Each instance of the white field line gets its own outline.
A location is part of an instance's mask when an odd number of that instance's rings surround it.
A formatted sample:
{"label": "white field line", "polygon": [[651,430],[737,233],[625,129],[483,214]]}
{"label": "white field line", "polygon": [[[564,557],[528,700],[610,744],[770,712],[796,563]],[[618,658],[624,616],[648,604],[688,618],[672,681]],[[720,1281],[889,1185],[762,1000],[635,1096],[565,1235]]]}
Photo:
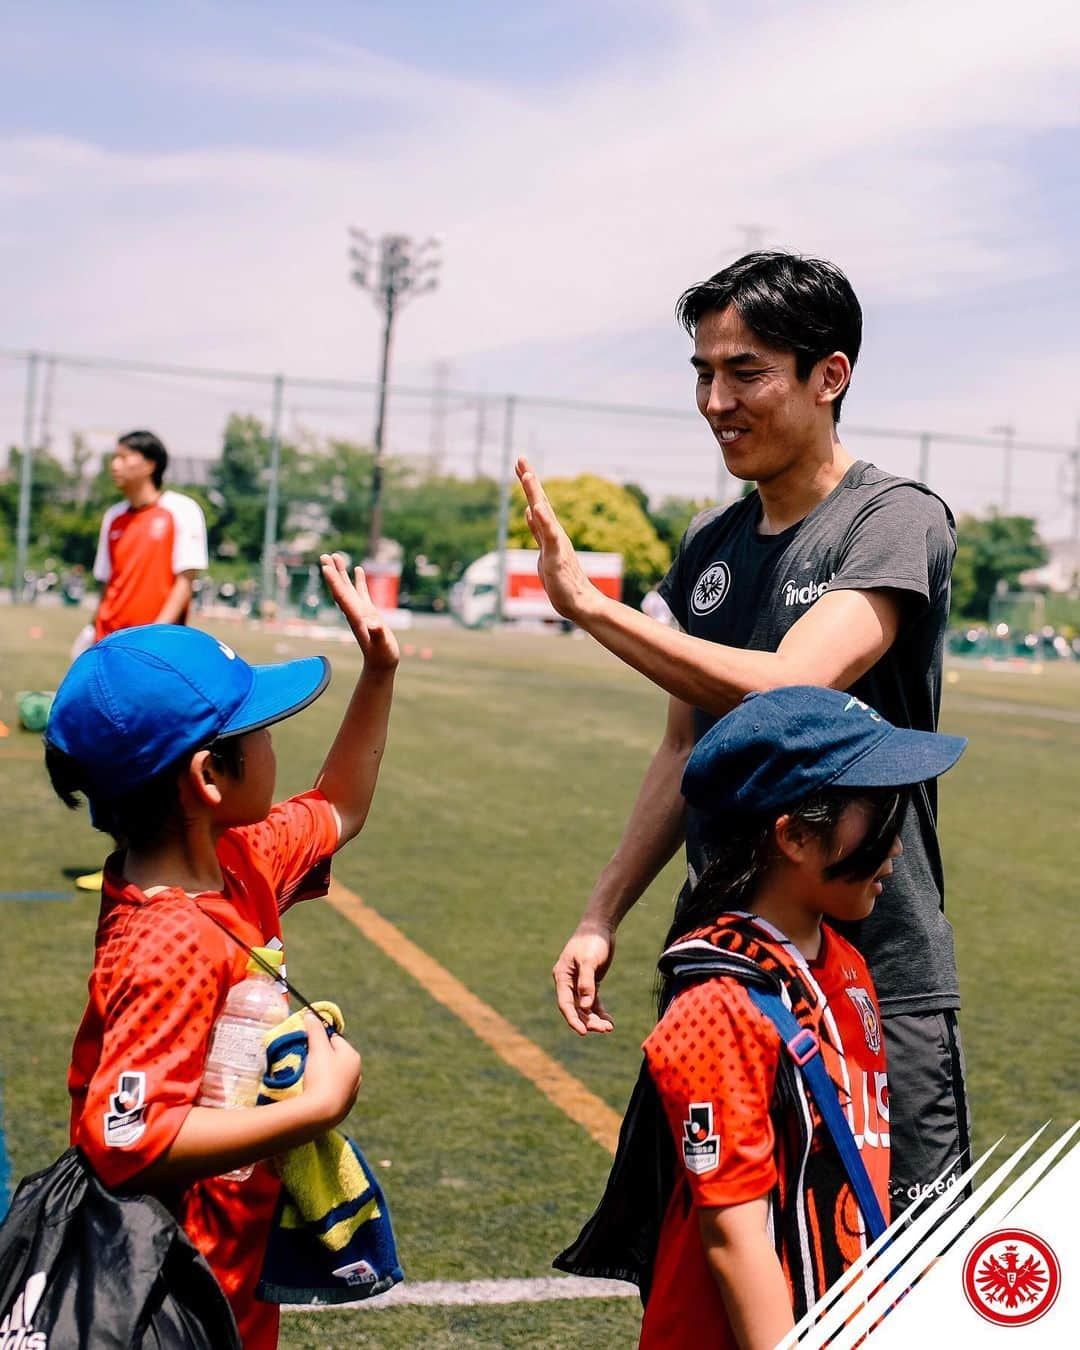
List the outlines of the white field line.
{"label": "white field line", "polygon": [[399,1284],[385,1294],[364,1301],[329,1305],[283,1305],[282,1312],[319,1313],[353,1309],[374,1312],[407,1306],[477,1306],[592,1298],[638,1297],[637,1286],[622,1281],[564,1276],[469,1281],[461,1282],[437,1281]]}

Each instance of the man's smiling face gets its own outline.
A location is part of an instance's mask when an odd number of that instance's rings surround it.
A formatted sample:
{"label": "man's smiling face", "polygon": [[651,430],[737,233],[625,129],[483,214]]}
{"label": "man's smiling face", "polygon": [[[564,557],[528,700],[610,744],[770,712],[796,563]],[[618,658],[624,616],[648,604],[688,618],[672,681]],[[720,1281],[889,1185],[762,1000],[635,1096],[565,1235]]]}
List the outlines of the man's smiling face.
{"label": "man's smiling face", "polygon": [[697,374],[696,401],[720,445],[729,474],[746,481],[766,481],[783,472],[813,447],[818,437],[831,428],[831,408],[818,400],[820,364],[803,381],[796,376],[795,353],[767,346],[747,326],[734,306],[702,315],[695,332],[695,347],[691,362]]}

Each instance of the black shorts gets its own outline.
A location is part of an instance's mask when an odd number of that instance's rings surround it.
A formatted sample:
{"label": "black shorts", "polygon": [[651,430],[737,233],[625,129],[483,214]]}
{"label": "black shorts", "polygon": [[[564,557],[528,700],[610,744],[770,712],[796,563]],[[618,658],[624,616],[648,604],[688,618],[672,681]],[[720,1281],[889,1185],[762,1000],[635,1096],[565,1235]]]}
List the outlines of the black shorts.
{"label": "black shorts", "polygon": [[941,1192],[955,1184],[957,1173],[971,1164],[971,1129],[962,1051],[955,1012],[950,1010],[909,1014],[883,1015],[889,1087],[891,1152],[890,1197],[893,1219],[924,1194]]}

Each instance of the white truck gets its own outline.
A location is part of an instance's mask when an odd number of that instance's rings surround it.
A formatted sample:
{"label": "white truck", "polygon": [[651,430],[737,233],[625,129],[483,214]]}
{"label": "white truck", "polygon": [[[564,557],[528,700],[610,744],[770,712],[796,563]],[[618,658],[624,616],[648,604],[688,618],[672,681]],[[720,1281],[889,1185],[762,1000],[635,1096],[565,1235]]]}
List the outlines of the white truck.
{"label": "white truck", "polygon": [[[549,601],[537,574],[538,551],[529,549],[507,549],[503,591],[503,618],[509,620],[559,621],[559,617]],[[451,591],[450,610],[466,628],[480,628],[495,622],[497,610],[498,572],[499,553],[491,551],[471,563]],[[606,552],[578,552],[578,557],[586,574],[601,591],[617,600],[622,598],[622,554]]]}

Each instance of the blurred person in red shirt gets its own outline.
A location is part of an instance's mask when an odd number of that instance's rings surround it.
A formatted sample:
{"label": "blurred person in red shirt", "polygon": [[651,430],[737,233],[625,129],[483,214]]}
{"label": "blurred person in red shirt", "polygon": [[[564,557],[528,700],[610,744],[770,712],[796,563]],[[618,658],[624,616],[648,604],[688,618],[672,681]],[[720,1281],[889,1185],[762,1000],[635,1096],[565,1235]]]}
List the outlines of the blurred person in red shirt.
{"label": "blurred person in red shirt", "polygon": [[162,487],[169,456],[161,440],[150,431],[137,430],[120,437],[111,462],[112,479],[126,500],[109,508],[103,517],[93,574],[104,587],[94,622],[95,641],[112,632],[149,623],[186,623],[194,579],[208,564],[206,526],[202,510],[195,499]]}

